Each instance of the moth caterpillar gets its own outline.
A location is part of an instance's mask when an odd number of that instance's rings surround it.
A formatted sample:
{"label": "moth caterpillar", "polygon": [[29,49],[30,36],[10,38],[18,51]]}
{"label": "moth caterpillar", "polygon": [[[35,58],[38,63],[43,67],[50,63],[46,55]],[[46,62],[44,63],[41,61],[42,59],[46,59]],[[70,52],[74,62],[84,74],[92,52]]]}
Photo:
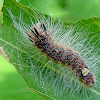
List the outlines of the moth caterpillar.
{"label": "moth caterpillar", "polygon": [[[78,27],[76,23],[71,25],[71,27],[66,29],[66,25],[58,21],[53,20],[50,16],[46,17],[42,14],[36,11],[31,10],[33,11],[32,16],[28,13],[22,10],[21,10],[17,16],[13,15],[13,10],[7,9],[8,12],[11,18],[12,23],[10,29],[13,25],[14,31],[11,31],[11,37],[15,36],[14,38],[15,42],[11,43],[18,48],[19,48],[17,53],[18,56],[15,59],[15,48],[14,50],[14,54],[10,53],[11,58],[14,58],[16,62],[13,63],[15,66],[18,65],[18,70],[23,76],[31,89],[34,89],[54,98],[55,99],[60,100],[64,100],[68,99],[73,100],[77,97],[76,100],[82,99],[84,100],[88,99],[93,100],[99,100],[100,96],[99,86],[100,80],[100,68],[99,66],[100,56],[99,54],[100,50],[98,46],[99,42],[100,43],[98,38],[100,34],[94,34],[93,35],[91,31],[87,31],[91,28],[86,26],[88,25],[83,24],[81,28],[79,25]],[[86,63],[85,61],[83,58],[86,58]],[[34,86],[35,83],[38,86]],[[93,41],[96,40],[96,42]],[[28,18],[25,17],[27,16]],[[90,68],[88,67],[91,66]],[[79,81],[81,80],[82,82]]]}
{"label": "moth caterpillar", "polygon": [[93,71],[92,73],[89,69],[89,66],[87,65],[85,61],[78,52],[75,51],[70,48],[59,45],[56,43],[55,42],[51,37],[50,32],[50,30],[47,30],[45,24],[41,22],[37,22],[39,23],[35,24],[35,26],[31,28],[28,34],[30,40],[35,43],[35,45],[39,48],[50,58],[54,60],[58,63],[62,63],[69,66],[72,70],[73,68],[73,70],[79,78],[86,86],[90,87],[94,86],[95,82],[96,84],[96,79],[93,73]]}

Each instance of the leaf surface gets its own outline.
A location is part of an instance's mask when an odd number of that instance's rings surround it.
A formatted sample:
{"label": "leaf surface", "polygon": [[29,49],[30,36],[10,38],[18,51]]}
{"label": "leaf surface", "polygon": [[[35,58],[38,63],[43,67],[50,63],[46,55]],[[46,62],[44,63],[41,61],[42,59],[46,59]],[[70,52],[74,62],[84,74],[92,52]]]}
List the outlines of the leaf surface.
{"label": "leaf surface", "polygon": [[[36,46],[33,46],[30,40],[22,35],[23,30],[20,29],[25,29],[29,26],[32,26],[32,21],[34,24],[37,19],[41,20],[40,21],[44,18],[41,17],[44,16],[45,20],[48,19],[48,15],[42,14],[40,12],[24,6],[14,0],[4,0],[3,10],[3,15],[4,23],[1,27],[0,30],[0,43],[2,47],[3,47],[9,58],[11,63],[14,65],[17,70],[23,77],[26,81],[30,88],[34,90],[43,95],[49,99],[66,100],[99,100],[100,96],[100,88],[99,84],[100,80],[100,18],[95,18],[97,17],[86,19],[84,19],[72,24],[69,29],[65,29],[66,25],[63,26],[60,31],[58,31],[58,35],[55,39],[57,43],[72,47],[72,48],[81,53],[82,57],[86,59],[91,71],[93,71],[96,77],[97,81],[94,87],[89,88],[82,84],[72,71],[71,72],[70,68],[62,64],[59,64],[54,61],[50,61],[48,57],[43,54]],[[55,21],[54,25],[59,22]],[[22,17],[22,19],[20,19],[20,14]],[[55,29],[57,27],[55,27],[51,29]],[[63,32],[63,34],[59,33],[59,32]],[[62,36],[63,38],[60,37]]]}

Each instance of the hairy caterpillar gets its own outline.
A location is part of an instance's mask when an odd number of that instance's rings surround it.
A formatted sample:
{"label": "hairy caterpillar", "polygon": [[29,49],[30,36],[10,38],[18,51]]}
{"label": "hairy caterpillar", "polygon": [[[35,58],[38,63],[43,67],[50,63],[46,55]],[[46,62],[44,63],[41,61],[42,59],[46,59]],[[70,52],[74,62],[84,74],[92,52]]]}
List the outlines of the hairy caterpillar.
{"label": "hairy caterpillar", "polygon": [[[17,32],[14,31],[15,38],[14,38],[17,42],[15,43],[19,44],[16,46],[18,47],[24,51],[27,56],[28,57],[24,56],[24,60],[22,60],[23,56],[22,54],[22,58],[18,55],[19,62],[13,64],[15,64],[20,65],[20,69],[19,72],[23,70],[21,69],[27,68],[27,70],[24,70],[28,77],[28,84],[32,89],[31,84],[36,83],[34,84],[38,84],[35,89],[40,91],[55,98],[57,98],[57,100],[66,100],[70,95],[74,98],[77,94],[78,98],[79,99],[84,98],[83,100],[84,100],[88,99],[88,95],[92,97],[96,95],[93,93],[100,94],[96,91],[100,91],[98,89],[99,83],[100,81],[98,76],[100,71],[98,62],[100,56],[96,55],[97,53],[98,55],[99,50],[95,49],[93,48],[97,46],[91,46],[89,42],[91,42],[94,37],[91,37],[90,41],[89,41],[86,36],[87,36],[91,33],[85,31],[83,25],[82,28],[78,30],[71,26],[71,28],[66,30],[63,24],[58,22],[54,22],[54,20],[52,19],[47,18],[36,11],[35,13],[32,9],[32,11],[34,16],[31,17],[28,13],[22,10],[21,10],[19,14],[16,16],[12,13],[14,12],[9,9],[7,10],[13,22],[12,27],[13,25],[16,31],[17,29]],[[50,51],[48,52],[41,47],[43,47],[41,43],[42,42],[39,42],[38,38],[42,39],[42,35],[46,36],[47,41],[42,41],[43,43],[53,43],[55,47],[61,48],[63,48],[64,52],[63,54],[64,54],[66,50],[67,54],[69,54],[69,52],[74,55],[81,58],[83,62],[86,66],[84,70],[82,70],[84,67],[82,64],[81,69],[81,70],[79,71],[84,71],[78,74],[76,69],[74,68],[78,68],[75,65],[73,67],[72,64],[69,59],[65,64],[65,60],[63,60],[64,56],[62,58],[62,53],[58,52],[60,50],[56,50],[56,58],[53,58],[53,48],[51,48],[50,44],[48,44],[46,48],[49,48]],[[94,84],[89,83],[80,76],[82,75],[86,76],[86,74],[94,74],[92,73],[93,71],[96,77],[96,85],[95,83],[95,79],[94,75],[92,76],[94,83]],[[57,55],[57,53],[61,55],[61,60]],[[29,15],[28,19],[22,17]],[[87,64],[86,63],[84,59],[82,58],[86,58]],[[84,82],[83,83],[79,81],[79,79]],[[73,69],[73,71],[68,69],[70,68]],[[81,52],[81,57],[80,55],[78,52]],[[70,54],[69,58],[73,56],[71,55]],[[74,47],[74,50],[70,49]],[[77,62],[78,59],[77,58],[75,62]],[[87,44],[85,41],[88,40]],[[33,44],[37,46],[35,46],[31,45]],[[23,74],[23,77],[27,77],[25,76]],[[78,77],[74,76],[76,75],[80,77]],[[97,99],[97,94],[95,98]],[[38,44],[35,43],[38,41]],[[19,43],[20,44],[22,45],[20,47]],[[62,64],[57,64],[57,63],[61,63]],[[52,92],[52,95],[49,93]],[[90,68],[89,70],[89,66],[91,66]],[[75,73],[74,75],[73,72],[74,71]],[[44,54],[45,52],[46,56]],[[15,57],[15,56],[16,55],[12,56]],[[36,80],[40,79],[39,80],[39,81]],[[38,86],[39,89],[37,89]],[[75,33],[74,35],[72,34]],[[90,46],[91,48],[88,47]],[[42,52],[39,51],[41,50]],[[49,57],[50,59],[47,58]]]}
{"label": "hairy caterpillar", "polygon": [[43,24],[45,23],[40,22],[38,23],[33,27],[31,29],[28,34],[29,34],[29,37],[32,42],[35,42],[35,45],[40,48],[43,52],[47,54],[47,56],[48,56],[54,60],[59,63],[61,62],[66,65],[68,65],[73,69],[77,76],[79,76],[81,81],[85,84],[90,87],[90,86],[94,86],[94,85],[96,81],[95,77],[94,76],[93,71],[92,73],[89,69],[89,67],[90,66],[86,65],[85,60],[81,57],[79,53],[76,52],[69,48],[64,47],[55,43],[53,39],[51,39],[50,32],[51,31],[47,30],[45,25]]}

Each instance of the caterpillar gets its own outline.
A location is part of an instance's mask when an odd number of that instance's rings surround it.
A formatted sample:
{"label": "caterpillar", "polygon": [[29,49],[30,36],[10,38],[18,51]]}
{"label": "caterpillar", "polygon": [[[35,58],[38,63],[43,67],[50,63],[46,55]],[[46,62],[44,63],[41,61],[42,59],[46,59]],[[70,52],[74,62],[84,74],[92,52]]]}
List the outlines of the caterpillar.
{"label": "caterpillar", "polygon": [[34,41],[35,46],[36,46],[43,52],[51,59],[52,59],[58,63],[61,63],[70,67],[79,78],[81,82],[85,84],[86,86],[91,87],[95,85],[96,81],[96,79],[93,72],[90,71],[89,67],[86,63],[85,59],[82,58],[80,54],[81,53],[79,53],[75,51],[71,48],[59,45],[52,39],[50,33],[51,33],[50,30],[47,30],[45,24],[41,22],[39,22],[36,24],[30,29],[28,33],[29,38],[33,43]]}
{"label": "caterpillar", "polygon": [[[19,13],[16,17],[13,13],[13,10],[7,9],[8,12],[11,18],[12,23],[10,29],[13,25],[14,31],[9,32],[9,37],[14,37],[15,42],[11,43],[13,47],[17,46],[17,51],[15,48],[12,53],[11,49],[10,55],[14,60],[13,64],[26,80],[29,86],[32,90],[34,89],[43,93],[55,99],[60,100],[64,100],[69,99],[74,100],[77,96],[76,100],[82,99],[85,100],[90,98],[92,100],[94,99],[99,100],[100,96],[99,90],[100,76],[99,60],[100,60],[99,52],[100,50],[98,46],[99,42],[100,43],[98,38],[99,34],[97,35],[93,34],[93,36],[90,36],[92,32],[88,31],[87,25],[84,24],[84,26],[80,27],[74,24],[71,25],[71,27],[66,29],[66,25],[58,21],[53,20],[50,16],[46,17],[42,14],[36,11],[32,10],[32,16],[28,13],[22,10],[21,9]],[[95,43],[94,44],[94,39],[95,35],[97,39]],[[17,56],[15,54],[15,50],[18,52],[16,52]],[[28,16],[28,18],[25,17]],[[88,67],[91,66],[90,68]]]}

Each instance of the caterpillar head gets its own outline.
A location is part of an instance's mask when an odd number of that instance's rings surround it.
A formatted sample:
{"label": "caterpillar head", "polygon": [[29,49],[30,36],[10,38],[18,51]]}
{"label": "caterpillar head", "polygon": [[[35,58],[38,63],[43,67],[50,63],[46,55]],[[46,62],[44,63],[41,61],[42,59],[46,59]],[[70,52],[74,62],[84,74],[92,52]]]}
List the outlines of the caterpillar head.
{"label": "caterpillar head", "polygon": [[46,25],[45,27],[44,23],[40,22],[36,24],[35,23],[35,27],[34,25],[30,30],[28,34],[30,40],[32,41],[36,38],[40,39],[39,38],[39,36],[43,33],[47,31],[46,29]]}
{"label": "caterpillar head", "polygon": [[34,28],[38,31],[39,35],[40,34],[44,32],[48,30],[46,30],[46,25],[45,27],[44,23],[40,22],[36,24]]}

